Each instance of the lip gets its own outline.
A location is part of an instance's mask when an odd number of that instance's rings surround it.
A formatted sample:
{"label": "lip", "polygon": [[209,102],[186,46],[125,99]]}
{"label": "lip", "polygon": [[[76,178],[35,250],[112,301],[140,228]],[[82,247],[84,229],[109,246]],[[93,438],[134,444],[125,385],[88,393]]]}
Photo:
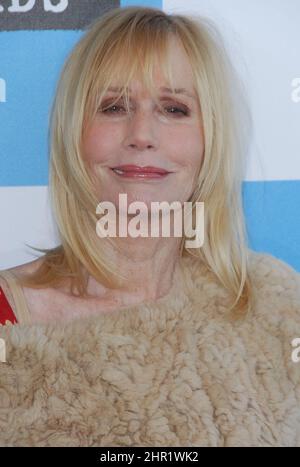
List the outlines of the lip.
{"label": "lip", "polygon": [[143,167],[135,165],[122,165],[120,166],[114,167],[111,169],[117,169],[121,170],[125,172],[146,173],[155,173],[165,175],[163,174],[171,173],[166,170],[162,168],[158,167],[148,166]]}
{"label": "lip", "polygon": [[[118,176],[123,178],[146,179],[160,179],[164,178],[171,173],[159,167],[148,166],[144,167],[133,165],[124,165],[116,167],[110,169]],[[121,172],[116,172],[116,170],[123,171]]]}

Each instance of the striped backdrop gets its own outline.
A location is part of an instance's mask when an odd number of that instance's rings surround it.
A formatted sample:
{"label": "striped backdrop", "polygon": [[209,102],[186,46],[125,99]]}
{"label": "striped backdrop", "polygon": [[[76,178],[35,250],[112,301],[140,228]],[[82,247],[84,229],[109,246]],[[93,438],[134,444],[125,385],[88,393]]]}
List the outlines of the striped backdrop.
{"label": "striped backdrop", "polygon": [[40,0],[0,1],[0,239],[0,270],[35,259],[27,244],[39,247],[56,246],[58,239],[55,224],[50,213],[47,187],[48,181],[48,122],[50,106],[59,72],[68,53],[83,33],[82,28],[98,15],[110,8],[128,5],[147,5],[161,8],[169,13],[201,14],[214,20],[221,31],[232,59],[247,86],[254,123],[254,133],[243,188],[243,197],[250,247],[257,251],[268,252],[287,262],[300,271],[300,57],[300,0],[206,0],[122,1]]}

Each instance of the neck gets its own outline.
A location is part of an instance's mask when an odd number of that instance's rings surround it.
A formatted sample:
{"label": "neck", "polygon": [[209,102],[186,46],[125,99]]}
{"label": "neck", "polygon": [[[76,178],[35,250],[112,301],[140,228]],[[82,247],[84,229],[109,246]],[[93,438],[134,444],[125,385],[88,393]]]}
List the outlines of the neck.
{"label": "neck", "polygon": [[[113,238],[113,242],[105,241],[105,253],[115,266],[118,272],[128,279],[121,282],[122,293],[128,297],[135,297],[144,300],[157,299],[169,292],[172,285],[173,277],[175,270],[178,265],[180,244],[181,242],[181,237],[141,238],[133,238],[129,237],[123,238]],[[92,278],[90,278],[88,287],[90,293],[95,294],[100,291],[99,287],[104,288]],[[102,242],[107,239],[101,239]]]}

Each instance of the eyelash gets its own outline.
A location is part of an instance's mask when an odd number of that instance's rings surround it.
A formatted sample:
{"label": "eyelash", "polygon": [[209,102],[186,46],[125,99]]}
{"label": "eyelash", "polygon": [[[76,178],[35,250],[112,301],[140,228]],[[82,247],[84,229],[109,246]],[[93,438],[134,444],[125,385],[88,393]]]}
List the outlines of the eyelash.
{"label": "eyelash", "polygon": [[[171,115],[176,115],[180,114],[183,116],[189,116],[189,111],[187,108],[186,110],[183,108],[177,107],[176,105],[172,105],[168,107],[165,108],[170,109],[176,109],[176,112],[171,112]],[[111,110],[114,108],[118,108],[116,109],[124,108],[125,107],[115,104],[109,107],[102,109],[100,106],[100,111],[105,114],[114,114],[119,112],[115,112]]]}

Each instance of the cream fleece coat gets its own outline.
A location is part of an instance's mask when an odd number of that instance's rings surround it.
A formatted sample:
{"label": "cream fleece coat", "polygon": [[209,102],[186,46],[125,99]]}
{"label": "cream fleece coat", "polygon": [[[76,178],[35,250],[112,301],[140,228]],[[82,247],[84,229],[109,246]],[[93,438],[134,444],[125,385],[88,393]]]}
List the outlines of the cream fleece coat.
{"label": "cream fleece coat", "polygon": [[225,316],[230,301],[228,294],[201,262],[191,258],[182,258],[181,269],[169,294],[157,301],[63,324],[0,326],[0,336],[6,340],[6,363],[0,363],[0,446],[153,446],[158,447],[187,446],[191,447],[210,446],[300,446],[300,363],[294,362],[292,340],[300,336],[300,274],[286,264],[270,255],[251,252],[251,267],[255,288],[255,304],[250,314],[240,322],[232,323]]}

